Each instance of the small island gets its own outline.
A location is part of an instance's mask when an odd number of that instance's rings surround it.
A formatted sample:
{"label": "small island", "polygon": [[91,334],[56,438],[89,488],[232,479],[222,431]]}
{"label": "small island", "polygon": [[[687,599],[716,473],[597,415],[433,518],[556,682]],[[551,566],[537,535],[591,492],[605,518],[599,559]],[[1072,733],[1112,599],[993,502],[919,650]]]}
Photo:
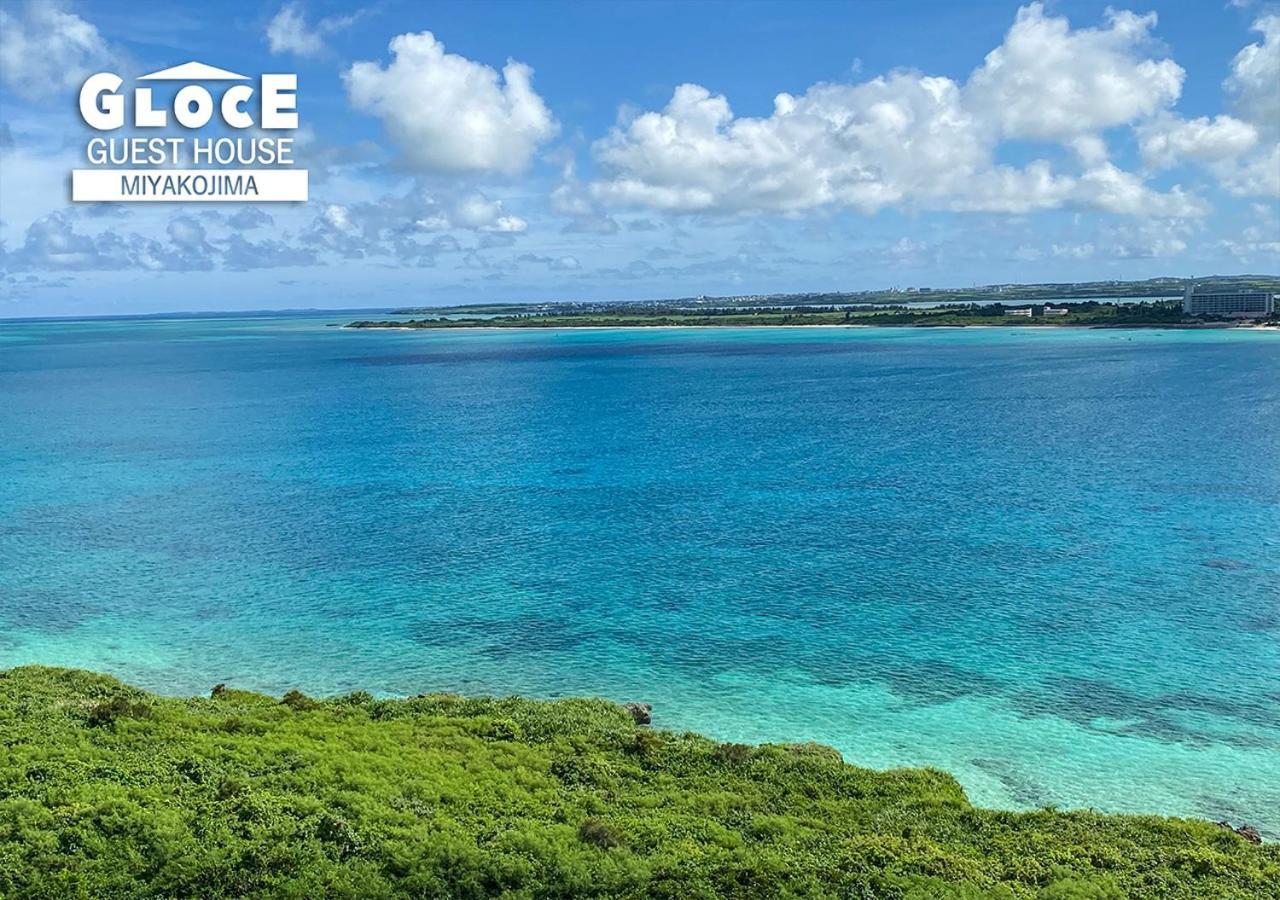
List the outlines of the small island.
{"label": "small island", "polygon": [[599,699],[538,700],[426,694],[407,699],[379,699],[362,692],[321,700],[291,690],[280,699],[219,685],[197,699],[159,696],[91,672],[31,666],[0,672],[0,896],[19,898],[108,897],[702,897],[1035,898],[1053,900],[1280,898],[1280,847],[1239,823],[1046,809],[1018,813],[973,807],[951,775],[927,768],[874,771],[849,765],[832,748],[811,744],[744,745],[652,728],[647,704],[619,705]]}
{"label": "small island", "polygon": [[[1271,276],[1244,276],[1181,284],[1183,297],[1157,296],[1153,291],[1169,292],[1175,285],[1168,279],[1136,283],[1103,282],[1085,285],[1003,285],[967,290],[810,294],[785,294],[688,298],[659,301],[599,303],[502,304],[396,310],[397,319],[357,320],[345,327],[361,329],[739,327],[755,326],[1026,327],[1151,327],[1174,328],[1280,327],[1273,296],[1280,290],[1280,280]],[[1112,297],[1099,293],[1110,289]]]}

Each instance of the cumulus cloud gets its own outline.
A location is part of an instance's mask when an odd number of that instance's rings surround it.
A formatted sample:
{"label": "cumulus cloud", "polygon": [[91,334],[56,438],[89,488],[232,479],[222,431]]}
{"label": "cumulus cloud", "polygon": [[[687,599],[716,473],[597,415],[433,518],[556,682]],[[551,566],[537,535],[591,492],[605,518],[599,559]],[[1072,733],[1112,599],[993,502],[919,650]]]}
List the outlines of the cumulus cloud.
{"label": "cumulus cloud", "polygon": [[1226,190],[1234,195],[1243,197],[1258,196],[1280,198],[1280,143],[1271,142],[1269,146],[1242,159],[1225,161],[1214,169]]}
{"label": "cumulus cloud", "polygon": [[1079,178],[1075,192],[1078,202],[1116,214],[1167,219],[1189,218],[1203,215],[1209,211],[1206,203],[1176,186],[1164,194],[1150,188],[1138,176],[1107,163],[1087,171]]}
{"label": "cumulus cloud", "polygon": [[250,230],[261,227],[266,227],[274,224],[273,218],[267,213],[255,206],[246,205],[227,218],[227,223],[233,228],[239,230]]}
{"label": "cumulus cloud", "polygon": [[899,73],[857,85],[817,84],[802,95],[778,94],[773,115],[767,118],[734,117],[727,99],[693,83],[679,86],[663,111],[642,113],[594,145],[595,158],[613,177],[594,185],[594,194],[604,201],[682,211],[798,211],[828,204],[848,205],[870,213],[909,194],[939,198],[990,160],[983,136],[961,104],[959,87],[948,79]]}
{"label": "cumulus cloud", "polygon": [[1148,221],[1137,224],[1110,225],[1102,227],[1092,239],[1078,242],[1052,243],[1049,254],[1058,258],[1081,260],[1098,258],[1114,260],[1170,258],[1182,254],[1187,248],[1187,239],[1195,228],[1186,222],[1170,221]]}
{"label": "cumulus cloud", "polygon": [[1250,264],[1257,260],[1271,258],[1280,258],[1280,217],[1274,207],[1259,203],[1253,205],[1251,212],[1256,223],[1244,228],[1238,238],[1227,238],[1219,242],[1222,247],[1245,264]]}
{"label": "cumulus cloud", "polygon": [[214,248],[209,242],[207,232],[202,224],[192,216],[178,216],[171,219],[166,226],[166,234],[169,239],[170,247],[150,248],[161,262],[159,268],[194,269],[213,269]]}
{"label": "cumulus cloud", "polygon": [[[869,214],[887,206],[990,212],[1024,212],[1075,205],[1134,215],[1199,215],[1205,206],[1178,188],[1164,195],[1110,164],[1099,130],[1155,115],[1178,98],[1184,73],[1174,62],[1143,57],[1155,17],[1110,11],[1105,28],[1072,30],[1066,19],[1046,16],[1040,3],[1022,8],[1007,36],[965,83],[903,70],[857,84],[816,84],[800,95],[778,94],[772,115],[760,118],[734,116],[727,99],[693,83],[678,86],[666,108],[626,118],[592,148],[605,177],[591,185],[593,197],[602,202],[683,212],[733,213],[769,212],[791,213],[825,207],[850,207]],[[1083,168],[1079,175],[1057,174],[1045,159],[1014,167],[996,163],[996,151],[1002,138],[1053,140],[1073,150]]]}
{"label": "cumulus cloud", "polygon": [[34,221],[26,230],[23,243],[14,250],[6,253],[3,260],[4,269],[11,272],[47,269],[70,271],[124,269],[135,265],[136,257],[123,238],[112,231],[93,236],[75,231],[72,214],[64,212],[55,212]]}
{"label": "cumulus cloud", "polygon": [[79,16],[68,11],[57,0],[29,0],[25,3],[5,3],[0,9],[0,84],[24,98],[36,100],[54,95],[80,83],[88,73],[106,64],[115,55],[95,26]]}
{"label": "cumulus cloud", "polygon": [[577,258],[571,255],[551,256],[532,254],[523,254],[516,258],[516,263],[529,263],[545,265],[550,271],[575,271],[581,268],[581,264]]}
{"label": "cumulus cloud", "polygon": [[1280,37],[1280,15],[1270,15],[1257,19],[1252,28],[1263,35],[1261,43],[1251,43],[1241,50],[1233,60],[1231,73],[1224,85],[1234,98],[1234,108],[1238,115],[1273,133],[1280,132]]}
{"label": "cumulus cloud", "polygon": [[1249,150],[1258,142],[1257,129],[1252,125],[1228,115],[1220,115],[1211,119],[1207,117],[1185,120],[1170,116],[1162,116],[1136,128],[1142,158],[1148,166],[1155,168],[1167,168],[1184,159],[1212,162],[1233,158]]}
{"label": "cumulus cloud", "polygon": [[504,214],[501,200],[490,200],[481,194],[474,194],[462,199],[456,206],[454,213],[454,220],[459,226],[476,230],[509,233],[518,233],[527,230],[527,222],[520,217]]}
{"label": "cumulus cloud", "polygon": [[299,4],[292,3],[284,5],[269,22],[266,28],[266,36],[269,48],[273,53],[290,52],[303,56],[318,54],[323,48],[324,44],[320,34],[308,25]]}
{"label": "cumulus cloud", "polygon": [[538,147],[557,133],[558,126],[546,105],[532,87],[532,68],[522,63],[509,60],[500,74],[488,66],[451,53],[429,32],[399,35],[390,42],[392,61],[385,67],[376,61],[356,62],[343,75],[350,101],[356,109],[379,117],[409,166],[425,172],[497,172],[513,174],[526,168]]}
{"label": "cumulus cloud", "polygon": [[189,214],[176,215],[165,223],[163,237],[151,237],[112,228],[96,232],[82,231],[77,226],[78,215],[75,211],[66,210],[51,213],[36,220],[27,228],[21,244],[11,251],[0,254],[0,270],[8,273],[41,271],[80,272],[137,269],[147,271],[206,271],[218,268],[238,270],[283,266],[317,264],[317,259],[312,249],[276,240],[252,241],[235,232],[219,238],[210,235],[200,218]]}
{"label": "cumulus cloud", "polygon": [[563,228],[564,233],[613,234],[621,230],[617,221],[600,209],[599,205],[577,178],[575,161],[571,157],[562,168],[561,182],[550,194],[551,209],[570,220]]}
{"label": "cumulus cloud", "polygon": [[420,184],[403,193],[386,195],[376,200],[351,203],[331,203],[323,206],[298,238],[302,245],[349,259],[384,258],[415,265],[431,265],[439,254],[460,250],[460,245],[453,233],[469,232],[478,236],[482,245],[507,244],[528,229],[526,220],[508,211],[502,201],[477,192],[454,194],[433,191]]}
{"label": "cumulus cloud", "polygon": [[221,244],[222,263],[225,268],[236,271],[272,268],[315,265],[317,260],[313,251],[307,248],[297,247],[276,239],[251,240],[238,233],[231,233]]}
{"label": "cumulus cloud", "polygon": [[1160,116],[1136,128],[1144,163],[1154,168],[1169,167],[1188,160],[1204,164],[1229,193],[1239,196],[1280,197],[1280,15],[1258,18],[1252,28],[1263,36],[1262,41],[1249,44],[1233,58],[1231,72],[1224,84],[1235,114],[1184,120],[1172,115]]}
{"label": "cumulus cloud", "polygon": [[1262,41],[1247,45],[1234,58],[1231,72],[1224,86],[1233,98],[1233,110],[1256,128],[1261,138],[1255,151],[1236,160],[1224,159],[1212,168],[1228,192],[1241,196],[1263,196],[1280,198],[1280,15],[1268,15],[1257,20],[1252,28],[1263,35]]}
{"label": "cumulus cloud", "polygon": [[206,242],[203,227],[191,217],[179,217],[168,223],[168,242],[145,237],[135,233],[123,234],[115,230],[87,233],[76,230],[74,212],[58,211],[38,219],[27,228],[22,245],[5,255],[0,267],[12,273],[43,270],[64,272],[139,269],[154,271],[178,271],[207,270],[214,266],[209,254],[214,249]]}
{"label": "cumulus cloud", "polygon": [[1046,16],[1040,2],[1021,8],[1002,45],[988,54],[982,66],[972,74],[966,90],[966,102],[983,121],[996,125],[1005,137],[1060,141],[1132,121],[1170,106],[1179,96],[1185,72],[1171,59],[1156,60],[1141,57],[1157,19],[1154,13],[1140,16],[1128,11],[1107,11],[1107,28],[1071,29],[1066,18]]}
{"label": "cumulus cloud", "polygon": [[301,56],[316,56],[326,49],[325,38],[353,25],[365,13],[359,12],[350,15],[327,17],[320,20],[313,26],[308,23],[301,3],[291,2],[284,5],[268,23],[265,34],[270,51],[274,53],[291,53]]}
{"label": "cumulus cloud", "polygon": [[904,235],[896,241],[886,246],[880,248],[880,256],[891,263],[917,265],[930,260],[936,260],[938,253],[938,247],[926,241],[913,239]]}

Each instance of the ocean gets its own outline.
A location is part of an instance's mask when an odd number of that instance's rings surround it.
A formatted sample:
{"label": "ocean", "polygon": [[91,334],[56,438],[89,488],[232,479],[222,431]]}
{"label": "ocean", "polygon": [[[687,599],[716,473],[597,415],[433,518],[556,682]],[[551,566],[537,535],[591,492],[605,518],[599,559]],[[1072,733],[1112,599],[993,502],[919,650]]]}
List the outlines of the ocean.
{"label": "ocean", "polygon": [[0,667],[37,663],[98,669],[162,693],[205,693],[217,682],[266,691],[590,695],[654,703],[655,726],[701,731],[724,741],[821,741],[864,767],[934,766],[955,774],[976,804],[1019,809],[1050,806],[1224,818],[1280,835],[1280,334],[1255,331],[822,328],[583,330],[350,331],[328,326],[357,316],[314,313],[279,316],[0,322]]}

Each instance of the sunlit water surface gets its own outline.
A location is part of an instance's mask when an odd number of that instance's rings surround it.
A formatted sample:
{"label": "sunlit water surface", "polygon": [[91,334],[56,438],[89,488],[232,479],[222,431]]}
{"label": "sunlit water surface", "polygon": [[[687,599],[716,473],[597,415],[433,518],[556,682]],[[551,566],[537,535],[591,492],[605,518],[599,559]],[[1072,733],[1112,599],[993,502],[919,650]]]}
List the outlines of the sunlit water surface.
{"label": "sunlit water surface", "polygon": [[216,681],[269,691],[413,693],[440,689],[552,696],[590,694],[654,702],[657,724],[739,741],[819,740],[866,766],[935,765],[956,774],[976,803],[1005,807],[1091,807],[1249,820],[1278,837],[1280,820],[1280,333],[1005,329],[774,329],[383,332],[326,328],[339,314],[269,318],[0,323],[0,666],[37,662],[100,669],[165,693],[205,692]]}

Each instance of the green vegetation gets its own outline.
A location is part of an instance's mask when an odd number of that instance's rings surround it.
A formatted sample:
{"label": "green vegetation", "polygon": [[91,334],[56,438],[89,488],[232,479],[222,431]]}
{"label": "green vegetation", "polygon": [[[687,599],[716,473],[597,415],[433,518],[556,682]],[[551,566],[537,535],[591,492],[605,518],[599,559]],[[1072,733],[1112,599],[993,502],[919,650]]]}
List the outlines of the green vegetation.
{"label": "green vegetation", "polygon": [[[915,301],[964,304],[998,301],[1011,305],[1052,302],[1112,301],[1118,298],[1145,298],[1152,301],[1181,297],[1187,282],[1182,278],[1160,277],[1139,281],[1110,280],[1093,282],[998,284],[960,288],[917,288],[857,291],[808,292],[690,297],[616,304],[569,301],[533,303],[488,303],[451,306],[420,306],[396,310],[395,315],[493,315],[610,313],[618,306],[652,310],[658,308],[698,311],[730,308],[743,310],[772,307],[843,307],[849,305],[899,305]],[[1244,275],[1198,277],[1195,282],[1202,290],[1257,290],[1280,294],[1280,275]]]}
{"label": "green vegetation", "polygon": [[955,306],[929,309],[838,307],[685,309],[657,306],[620,306],[615,311],[543,312],[475,318],[435,318],[352,322],[348,328],[388,328],[441,329],[471,327],[515,328],[703,326],[775,326],[844,325],[942,327],[981,326],[1026,327],[1081,326],[1104,327],[1205,327],[1206,320],[1184,318],[1179,300],[1118,304],[1088,301],[1080,303],[1060,304],[1055,308],[1069,310],[1065,315],[1044,316],[1036,306],[1032,317],[1008,315],[1002,304]]}
{"label": "green vegetation", "polygon": [[639,727],[624,708],[599,700],[539,701],[434,695],[383,701],[362,693],[320,701],[292,691],[282,700],[220,687],[207,699],[162,698],[127,686],[112,678],[80,671],[27,667],[0,674],[0,897],[582,897],[1078,898],[1280,898],[1280,846],[1254,846],[1236,834],[1207,822],[1075,812],[1011,813],[972,808],[953,778],[933,770],[869,771],[844,764],[832,749],[811,745],[749,747]]}

